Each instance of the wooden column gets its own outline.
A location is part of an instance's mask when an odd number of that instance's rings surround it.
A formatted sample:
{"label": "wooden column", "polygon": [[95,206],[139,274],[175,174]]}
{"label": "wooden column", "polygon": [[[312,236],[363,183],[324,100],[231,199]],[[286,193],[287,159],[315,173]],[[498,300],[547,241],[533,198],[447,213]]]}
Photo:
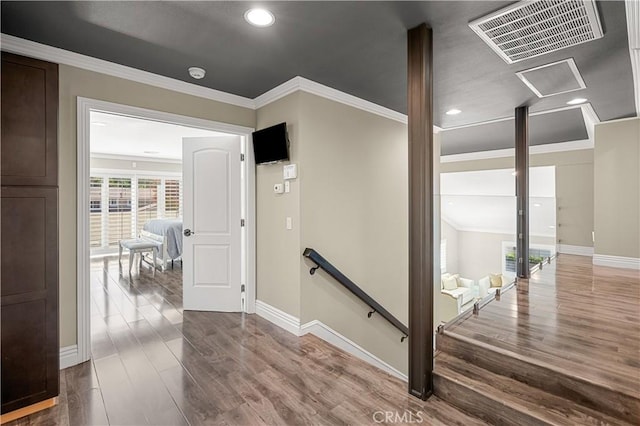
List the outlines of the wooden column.
{"label": "wooden column", "polygon": [[520,278],[529,278],[530,274],[529,263],[529,133],[528,106],[522,106],[515,109],[515,153],[516,175],[517,217],[517,276]]}
{"label": "wooden column", "polygon": [[432,393],[433,348],[434,344],[433,311],[433,185],[433,123],[432,30],[425,23],[408,31],[408,122],[409,144],[409,372],[408,376],[409,392],[416,397],[426,400]]}

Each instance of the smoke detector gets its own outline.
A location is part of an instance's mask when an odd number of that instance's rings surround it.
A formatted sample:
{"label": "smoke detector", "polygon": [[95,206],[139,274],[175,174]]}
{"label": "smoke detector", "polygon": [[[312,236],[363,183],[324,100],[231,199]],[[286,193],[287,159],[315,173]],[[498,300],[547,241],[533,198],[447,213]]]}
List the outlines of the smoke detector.
{"label": "smoke detector", "polygon": [[504,60],[510,64],[601,38],[604,35],[596,6],[595,0],[533,0],[518,2],[469,23],[470,28]]}
{"label": "smoke detector", "polygon": [[203,68],[197,67],[190,67],[188,70],[191,77],[195,79],[201,79],[205,77],[206,72]]}

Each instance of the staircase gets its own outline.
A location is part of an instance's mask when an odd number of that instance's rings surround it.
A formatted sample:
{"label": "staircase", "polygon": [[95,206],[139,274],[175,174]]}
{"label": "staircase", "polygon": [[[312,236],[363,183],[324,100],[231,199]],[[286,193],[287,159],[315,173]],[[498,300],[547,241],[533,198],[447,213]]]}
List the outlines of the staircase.
{"label": "staircase", "polygon": [[640,423],[640,400],[637,396],[580,377],[580,371],[567,371],[519,353],[512,352],[454,332],[441,329],[436,339],[438,352],[435,359],[434,380],[435,395],[464,411],[494,425],[636,425]]}

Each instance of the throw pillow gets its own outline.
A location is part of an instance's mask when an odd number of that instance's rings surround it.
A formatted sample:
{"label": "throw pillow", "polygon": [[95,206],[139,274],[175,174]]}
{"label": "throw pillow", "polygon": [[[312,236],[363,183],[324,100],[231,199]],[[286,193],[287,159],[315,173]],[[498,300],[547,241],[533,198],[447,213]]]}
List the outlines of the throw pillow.
{"label": "throw pillow", "polygon": [[451,276],[447,278],[446,278],[443,283],[443,288],[446,290],[454,290],[458,287],[457,284],[457,280],[455,276]]}
{"label": "throw pillow", "polygon": [[458,274],[454,274],[450,276],[456,279],[456,285],[457,287],[461,287],[460,275]]}
{"label": "throw pillow", "polygon": [[502,287],[503,282],[502,275],[503,274],[489,274],[490,280],[490,286],[493,288],[498,287]]}
{"label": "throw pillow", "polygon": [[449,278],[452,275],[449,273],[444,273],[446,274],[442,274],[441,279],[441,289],[444,289],[444,283],[445,279]]}

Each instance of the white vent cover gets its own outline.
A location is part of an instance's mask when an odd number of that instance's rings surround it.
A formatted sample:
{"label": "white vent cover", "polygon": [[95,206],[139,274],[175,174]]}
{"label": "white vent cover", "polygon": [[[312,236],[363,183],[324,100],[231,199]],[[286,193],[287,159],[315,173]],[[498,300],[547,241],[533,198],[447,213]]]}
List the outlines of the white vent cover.
{"label": "white vent cover", "polygon": [[603,33],[594,0],[528,0],[513,4],[472,22],[469,25],[494,51],[508,63],[513,63],[597,39],[602,37]]}

